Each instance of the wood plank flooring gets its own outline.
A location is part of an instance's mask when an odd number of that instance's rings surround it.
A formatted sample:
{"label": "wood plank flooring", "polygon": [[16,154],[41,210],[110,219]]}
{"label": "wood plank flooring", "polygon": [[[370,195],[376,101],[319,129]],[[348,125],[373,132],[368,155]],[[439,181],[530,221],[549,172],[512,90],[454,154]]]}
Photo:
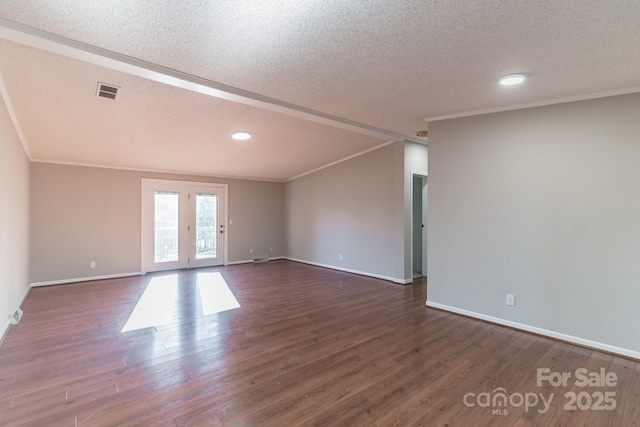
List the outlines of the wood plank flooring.
{"label": "wood plank flooring", "polygon": [[[0,348],[0,426],[381,426],[640,426],[640,365],[636,362],[425,307],[426,285],[424,279],[406,286],[286,261],[150,274],[146,276],[56,286],[33,289],[23,305],[24,317],[20,323],[10,329]],[[125,332],[121,331],[150,281],[172,274],[178,283],[174,306],[167,324]],[[239,303],[239,308],[204,316],[197,284],[205,272],[220,272]],[[553,387],[547,382],[537,385],[536,368],[549,368],[551,372],[574,372],[578,368],[616,373],[618,380],[616,387],[578,387],[574,375],[565,386]],[[599,392],[616,393],[614,410],[566,409],[568,391],[581,396],[580,405],[592,404]],[[553,398],[546,411],[542,403],[526,408],[520,397],[533,400],[533,393]],[[503,388],[509,399],[504,407],[491,403]],[[482,405],[488,396],[490,405]]]}

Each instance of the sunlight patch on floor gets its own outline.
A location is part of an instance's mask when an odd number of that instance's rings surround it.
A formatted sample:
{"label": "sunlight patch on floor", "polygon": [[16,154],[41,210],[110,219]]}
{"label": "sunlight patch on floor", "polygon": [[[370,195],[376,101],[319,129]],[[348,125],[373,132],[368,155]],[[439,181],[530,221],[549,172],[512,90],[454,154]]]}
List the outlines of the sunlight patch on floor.
{"label": "sunlight patch on floor", "polygon": [[125,332],[150,327],[171,324],[174,320],[174,309],[177,304],[178,294],[178,274],[174,274],[165,276],[153,277],[150,281],[121,332]]}
{"label": "sunlight patch on floor", "polygon": [[[131,331],[151,327],[166,325],[176,322],[187,314],[184,310],[196,310],[197,302],[179,304],[178,274],[172,274],[152,278],[148,284],[121,332]],[[199,299],[202,311],[205,316],[230,310],[241,307],[220,272],[205,272],[196,274],[196,279]]]}
{"label": "sunlight patch on floor", "polygon": [[197,273],[197,280],[202,308],[204,315],[209,315],[241,307],[220,272]]}

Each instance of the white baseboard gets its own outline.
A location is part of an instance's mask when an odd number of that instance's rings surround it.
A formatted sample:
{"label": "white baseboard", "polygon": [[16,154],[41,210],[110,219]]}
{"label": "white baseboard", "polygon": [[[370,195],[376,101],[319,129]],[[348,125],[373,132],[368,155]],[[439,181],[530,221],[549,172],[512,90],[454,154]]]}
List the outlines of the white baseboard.
{"label": "white baseboard", "polygon": [[10,323],[7,315],[7,320],[5,320],[3,325],[1,326],[0,331],[0,345],[1,345],[5,337],[5,335],[9,328],[10,324]]}
{"label": "white baseboard", "polygon": [[640,360],[640,352],[594,341],[588,339],[577,337],[562,333],[512,321],[491,316],[467,310],[430,301],[426,301],[426,306],[482,320],[501,325],[564,341],[576,344],[582,346],[624,356],[635,359]]}
{"label": "white baseboard", "polygon": [[31,288],[30,286],[26,288],[17,305],[11,313],[7,313],[6,319],[4,324],[0,327],[0,345],[3,341],[6,333],[11,325],[8,319],[11,314],[17,309],[21,307],[29,292]]}
{"label": "white baseboard", "polygon": [[80,282],[100,280],[118,278],[143,275],[141,272],[129,272],[131,273],[126,273],[110,275],[96,276],[80,278],[67,279],[51,281],[39,282],[31,283],[31,287],[49,286],[52,285],[67,284]]}
{"label": "white baseboard", "polygon": [[[247,264],[255,262],[252,260],[254,259],[246,259],[248,260],[243,260],[228,262],[226,265],[230,266],[231,265]],[[269,261],[277,260],[286,259],[286,258],[282,256],[278,256],[276,257],[269,257]]]}
{"label": "white baseboard", "polygon": [[396,283],[405,284],[412,283],[412,279],[401,279],[357,270],[319,263],[300,259],[289,257],[284,257],[280,258],[292,261],[316,266],[340,271],[361,275],[389,281]]}
{"label": "white baseboard", "polygon": [[21,307],[29,293],[31,289],[30,285],[29,287],[27,287],[23,293],[22,297],[21,297],[17,306],[16,305],[16,309]]}
{"label": "white baseboard", "polygon": [[253,260],[251,259],[249,260],[245,260],[233,261],[229,262],[226,264],[227,266],[244,264],[253,263]]}

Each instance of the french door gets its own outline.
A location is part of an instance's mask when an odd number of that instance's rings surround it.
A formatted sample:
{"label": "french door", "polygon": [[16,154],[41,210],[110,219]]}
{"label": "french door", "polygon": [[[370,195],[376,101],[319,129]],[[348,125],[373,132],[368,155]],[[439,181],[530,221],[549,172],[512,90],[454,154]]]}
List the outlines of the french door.
{"label": "french door", "polygon": [[225,264],[226,232],[226,201],[227,185],[215,184],[142,178],[141,255],[141,272],[146,272],[186,268],[221,265]]}

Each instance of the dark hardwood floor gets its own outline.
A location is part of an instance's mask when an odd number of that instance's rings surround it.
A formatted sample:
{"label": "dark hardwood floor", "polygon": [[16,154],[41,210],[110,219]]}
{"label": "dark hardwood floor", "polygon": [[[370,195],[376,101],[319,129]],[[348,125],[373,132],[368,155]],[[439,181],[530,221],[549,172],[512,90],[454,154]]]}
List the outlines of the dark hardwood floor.
{"label": "dark hardwood floor", "polygon": [[[304,426],[308,425],[373,426],[638,426],[640,418],[640,365],[634,361],[424,307],[427,287],[423,280],[407,286],[285,261],[152,274],[146,276],[37,288],[33,289],[23,305],[24,318],[10,329],[0,348],[0,426]],[[169,274],[174,281],[175,307],[157,309],[170,315],[163,325],[121,332],[149,282],[166,280]],[[206,272],[220,272],[241,307],[204,316],[197,284]],[[592,372],[616,373],[616,386],[580,386],[573,374],[580,367]],[[564,386],[553,387],[547,380],[537,385],[537,368],[548,368],[551,373],[571,372],[572,376]],[[610,393],[604,405],[614,410],[591,409],[606,392]],[[578,397],[576,410],[565,410],[573,392]],[[509,393],[505,407],[495,398],[503,390]],[[546,411],[539,395],[552,400]],[[527,409],[522,399],[532,404]]]}

